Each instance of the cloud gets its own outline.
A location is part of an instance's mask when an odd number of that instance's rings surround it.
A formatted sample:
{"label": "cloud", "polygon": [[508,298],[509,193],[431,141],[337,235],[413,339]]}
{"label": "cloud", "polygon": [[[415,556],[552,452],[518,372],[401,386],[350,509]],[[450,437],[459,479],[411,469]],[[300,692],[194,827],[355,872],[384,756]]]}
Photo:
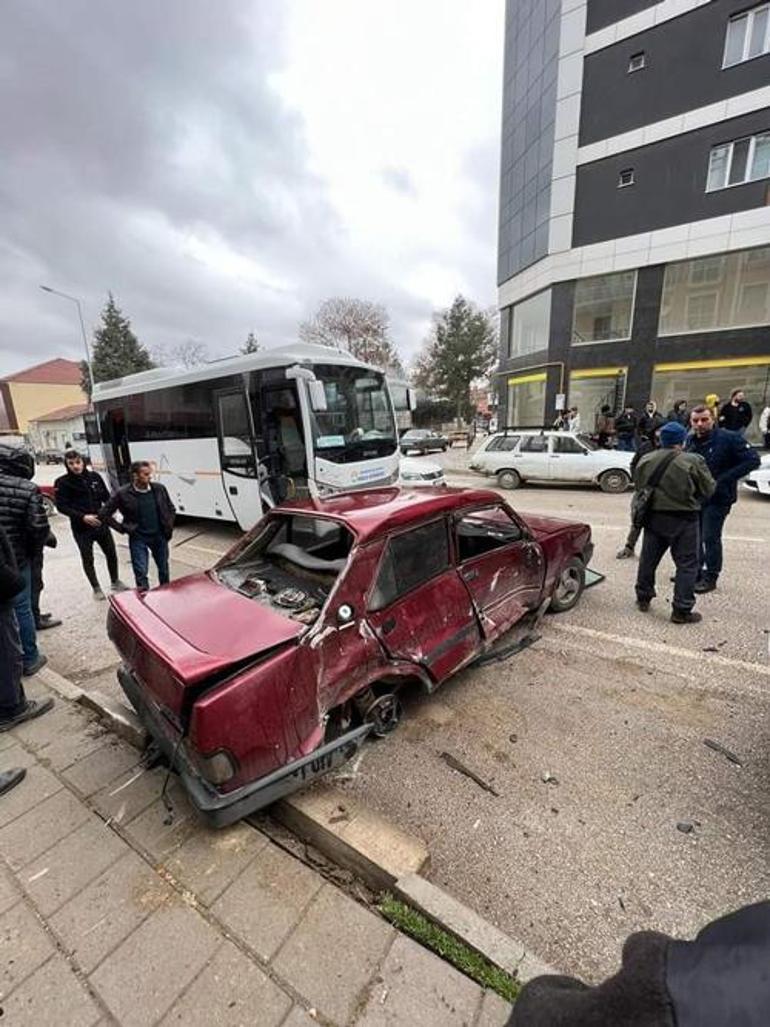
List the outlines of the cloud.
{"label": "cloud", "polygon": [[413,6],[399,0],[381,10],[345,0],[287,0],[279,5],[246,0],[78,1],[52,5],[44,0],[5,0],[0,48],[0,282],[0,374],[55,355],[80,356],[79,326],[72,306],[37,289],[44,283],[82,298],[91,324],[111,289],[146,345],[172,346],[193,336],[216,356],[235,351],[252,329],[266,345],[291,343],[299,320],[330,294],[356,295],[387,304],[397,340],[406,357],[420,344],[434,306],[450,302],[449,283],[462,282],[481,303],[493,300],[502,3],[471,13],[457,0]]}

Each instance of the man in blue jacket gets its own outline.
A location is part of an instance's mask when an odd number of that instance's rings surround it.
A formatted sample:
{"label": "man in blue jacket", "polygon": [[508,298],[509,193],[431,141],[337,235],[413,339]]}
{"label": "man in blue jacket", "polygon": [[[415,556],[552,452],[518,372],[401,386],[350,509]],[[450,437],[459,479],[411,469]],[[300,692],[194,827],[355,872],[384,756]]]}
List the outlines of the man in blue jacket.
{"label": "man in blue jacket", "polygon": [[693,431],[685,449],[703,457],[716,483],[716,491],[703,505],[701,512],[701,573],[694,589],[698,594],[715,590],[723,562],[722,537],[723,525],[737,497],[737,481],[760,466],[760,457],[756,450],[739,434],[716,426],[712,412],[706,405],[698,405],[691,410],[691,424]]}

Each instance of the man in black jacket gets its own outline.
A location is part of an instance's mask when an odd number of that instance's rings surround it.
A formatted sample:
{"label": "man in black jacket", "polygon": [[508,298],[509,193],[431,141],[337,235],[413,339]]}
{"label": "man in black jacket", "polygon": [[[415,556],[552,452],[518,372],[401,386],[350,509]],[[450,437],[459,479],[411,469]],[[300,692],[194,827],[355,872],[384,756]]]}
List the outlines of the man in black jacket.
{"label": "man in black jacket", "polygon": [[82,455],[73,449],[65,453],[66,474],[55,480],[56,505],[59,511],[70,518],[72,533],[80,554],[83,569],[93,591],[94,598],[102,601],[105,597],[97,577],[94,564],[94,543],[100,547],[105,556],[113,593],[123,591],[126,587],[119,578],[117,550],[108,523],[102,524],[98,516],[99,511],[109,499],[109,493],[101,477],[96,473],[86,468]]}
{"label": "man in black jacket", "polygon": [[47,662],[47,658],[38,651],[34,617],[31,604],[31,563],[43,547],[50,529],[40,493],[32,480],[35,468],[32,455],[20,447],[0,444],[0,525],[4,530],[13,551],[18,570],[24,580],[24,588],[11,600],[16,614],[23,651],[25,677],[33,675]]}
{"label": "man in black jacket", "polygon": [[743,434],[751,423],[753,415],[751,405],[746,401],[744,392],[740,389],[735,389],[731,392],[729,401],[722,406],[719,417],[719,427]]}
{"label": "man in black jacket", "polygon": [[615,428],[617,435],[618,450],[633,452],[635,447],[635,437],[637,426],[637,418],[632,405],[626,405],[624,409],[617,417],[615,421]]}
{"label": "man in black jacket", "polygon": [[128,534],[131,560],[137,587],[141,591],[149,590],[148,569],[150,552],[157,566],[159,581],[161,585],[169,582],[169,550],[168,543],[172,536],[175,513],[175,508],[165,487],[151,480],[151,467],[147,461],[132,462],[130,469],[131,484],[122,487],[103,505],[99,513],[99,521],[106,524],[116,511],[121,513],[123,519],[118,529]]}
{"label": "man in black jacket", "polygon": [[701,572],[695,587],[696,593],[705,593],[714,590],[723,565],[722,532],[725,521],[737,499],[737,481],[761,465],[759,454],[740,434],[715,426],[711,410],[704,405],[698,405],[691,412],[692,434],[687,441],[686,451],[703,456],[716,484],[716,491],[702,507],[700,522],[701,544]]}
{"label": "man in black jacket", "polygon": [[[41,701],[26,699],[22,683],[23,654],[14,604],[14,600],[26,587],[25,577],[19,572],[13,549],[5,531],[0,527],[0,733],[45,713],[53,706],[53,699]],[[22,779],[17,770],[0,774],[0,795]]]}

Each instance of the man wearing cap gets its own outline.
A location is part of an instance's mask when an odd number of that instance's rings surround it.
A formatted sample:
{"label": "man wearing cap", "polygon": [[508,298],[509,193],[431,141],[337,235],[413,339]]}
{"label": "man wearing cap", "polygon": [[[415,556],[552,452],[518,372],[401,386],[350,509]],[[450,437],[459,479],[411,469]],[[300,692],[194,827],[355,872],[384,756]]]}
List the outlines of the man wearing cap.
{"label": "man wearing cap", "polygon": [[660,430],[661,449],[652,452],[641,458],[634,472],[634,484],[637,491],[649,487],[652,478],[663,463],[665,468],[652,495],[649,514],[645,523],[643,542],[636,584],[637,605],[640,611],[647,612],[655,595],[655,572],[665,552],[670,549],[676,569],[671,619],[676,624],[697,623],[702,616],[694,612],[696,583],[699,567],[699,519],[702,503],[713,494],[716,484],[703,458],[682,450],[688,433],[681,424],[675,421],[664,424]]}

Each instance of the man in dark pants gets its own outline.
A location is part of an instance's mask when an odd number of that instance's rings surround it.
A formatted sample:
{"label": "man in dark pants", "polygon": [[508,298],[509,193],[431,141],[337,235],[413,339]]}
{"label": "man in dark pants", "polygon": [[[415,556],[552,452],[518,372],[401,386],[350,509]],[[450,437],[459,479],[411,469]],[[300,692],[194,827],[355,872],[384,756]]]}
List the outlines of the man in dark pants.
{"label": "man in dark pants", "polygon": [[715,590],[723,562],[722,537],[723,525],[737,497],[737,481],[761,465],[759,454],[740,434],[715,426],[713,414],[706,405],[698,405],[691,412],[691,424],[693,432],[687,443],[687,452],[699,455],[704,459],[716,483],[716,488],[712,496],[703,505],[701,512],[701,547],[699,579],[695,587],[696,594]]}
{"label": "man in dark pants", "polygon": [[117,510],[121,513],[123,519],[119,529],[128,534],[131,559],[137,587],[141,592],[149,590],[148,569],[150,552],[156,564],[160,585],[169,582],[169,541],[172,536],[175,513],[175,508],[165,487],[151,480],[151,467],[145,460],[130,464],[131,484],[120,488],[104,505],[99,513],[99,520],[106,523]]}
{"label": "man in dark pants", "polygon": [[[6,731],[51,709],[53,705],[53,699],[41,701],[26,699],[22,681],[24,661],[18,625],[13,603],[16,596],[26,588],[25,577],[19,572],[12,546],[4,530],[0,527],[0,732]],[[16,769],[0,774],[0,794],[17,784],[24,775]]]}
{"label": "man in dark pants", "polygon": [[102,601],[105,597],[95,571],[93,548],[96,543],[105,555],[113,593],[127,589],[119,577],[118,559],[115,545],[108,523],[102,524],[97,514],[109,498],[109,493],[100,475],[86,468],[82,455],[73,449],[65,453],[66,474],[55,480],[56,505],[59,511],[70,518],[72,533],[80,554],[83,569],[93,591],[94,598]]}
{"label": "man in dark pants", "polygon": [[[40,549],[33,557],[31,561],[31,606],[37,632],[62,625],[62,621],[49,613],[40,613],[40,597],[44,587],[44,549]],[[52,530],[50,530],[45,542],[45,547],[56,548],[58,541]]]}
{"label": "man in dark pants", "polygon": [[21,447],[0,444],[0,525],[6,533],[13,552],[17,567],[24,581],[24,588],[16,594],[11,602],[15,611],[23,651],[24,675],[30,676],[38,672],[47,662],[47,658],[38,651],[35,623],[31,605],[32,578],[31,563],[41,550],[50,531],[49,524],[38,488],[32,481],[35,468],[33,456]]}
{"label": "man in dark pants", "polygon": [[698,529],[700,505],[715,491],[715,483],[703,459],[682,451],[687,435],[685,428],[677,422],[667,422],[660,430],[661,449],[641,458],[634,473],[634,483],[637,490],[648,487],[652,476],[664,461],[667,465],[658,485],[654,488],[650,513],[645,524],[642,548],[636,583],[637,607],[644,612],[649,610],[651,600],[655,597],[655,571],[665,552],[670,549],[676,568],[671,620],[675,623],[694,623],[701,620],[701,616],[693,611],[695,600],[694,588],[698,572],[699,546]]}

